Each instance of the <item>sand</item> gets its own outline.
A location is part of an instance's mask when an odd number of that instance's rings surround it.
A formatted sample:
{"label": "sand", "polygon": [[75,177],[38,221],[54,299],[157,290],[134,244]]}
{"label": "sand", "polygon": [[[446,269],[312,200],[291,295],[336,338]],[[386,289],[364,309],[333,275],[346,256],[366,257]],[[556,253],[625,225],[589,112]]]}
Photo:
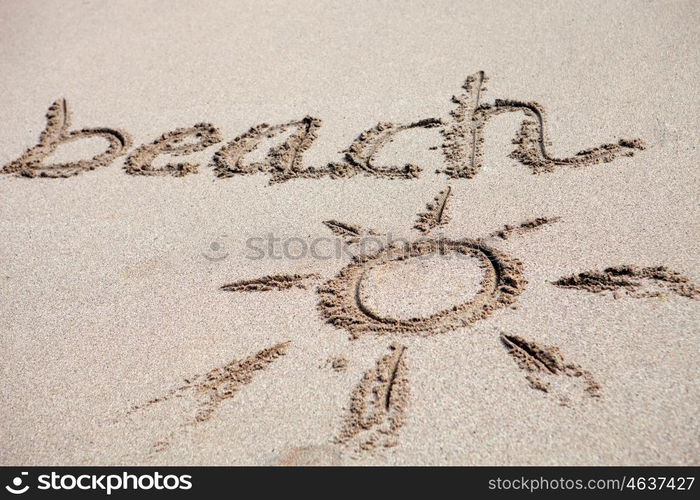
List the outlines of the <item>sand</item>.
{"label": "sand", "polygon": [[697,64],[699,9],[696,2],[403,3],[237,2],[16,2],[0,5],[0,232],[0,350],[0,465],[141,464],[220,464],[699,465],[700,302]]}

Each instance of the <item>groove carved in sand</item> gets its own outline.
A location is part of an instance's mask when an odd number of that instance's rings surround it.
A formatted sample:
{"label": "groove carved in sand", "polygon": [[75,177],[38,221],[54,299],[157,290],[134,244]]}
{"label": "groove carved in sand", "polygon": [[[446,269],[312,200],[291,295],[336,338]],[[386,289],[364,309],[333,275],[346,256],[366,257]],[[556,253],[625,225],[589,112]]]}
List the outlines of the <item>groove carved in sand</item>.
{"label": "groove carved in sand", "polygon": [[[527,372],[526,378],[532,388],[545,392],[552,392],[552,383],[548,380],[554,380],[552,376],[564,375],[582,380],[584,387],[584,393],[591,397],[601,397],[601,388],[591,373],[581,368],[578,364],[566,362],[560,352],[559,348],[551,346],[541,346],[534,342],[529,341],[515,335],[501,334],[501,341],[509,353],[517,363],[519,368]],[[560,401],[564,404],[568,404],[569,400],[568,396],[561,396]]]}
{"label": "groove carved in sand", "polygon": [[[188,128],[179,128],[162,135],[151,143],[143,145],[138,148],[127,157],[124,167],[127,173],[134,175],[170,175],[178,177],[197,172],[199,165],[190,163],[170,163],[158,168],[153,166],[153,162],[158,155],[165,154],[176,156],[181,156],[204,150],[208,147],[222,141],[222,136],[220,130],[208,123],[200,123]],[[195,138],[198,142],[182,142],[191,137]]]}
{"label": "groove carved in sand", "polygon": [[301,275],[297,274],[289,275],[274,275],[248,280],[242,280],[221,286],[221,289],[226,291],[241,292],[253,292],[279,290],[289,289],[294,287],[298,288],[305,289],[315,280],[320,279],[320,275],[313,273]]}
{"label": "groove carved in sand", "polygon": [[327,220],[322,223],[329,228],[333,234],[343,238],[346,244],[353,244],[359,242],[364,236],[376,236],[379,234],[370,229],[365,229],[359,226],[342,222],[335,220]]}
{"label": "groove carved in sand", "polygon": [[351,164],[376,177],[394,179],[400,178],[409,179],[417,177],[422,170],[420,166],[411,163],[400,166],[377,166],[376,157],[381,148],[393,140],[394,136],[399,132],[416,128],[434,128],[442,125],[442,120],[431,118],[405,125],[399,125],[389,122],[381,122],[374,127],[362,133],[350,146],[345,152],[345,159]]}
{"label": "groove carved in sand", "polygon": [[338,443],[355,445],[359,451],[371,450],[378,447],[390,447],[398,445],[397,435],[405,420],[410,391],[405,358],[406,347],[398,344],[392,344],[390,348],[391,352],[378,360],[375,367],[367,371],[352,394],[349,410],[342,429],[337,439]]}
{"label": "groove carved in sand", "polygon": [[448,201],[451,194],[451,187],[448,186],[437,195],[432,202],[428,203],[426,207],[426,211],[418,214],[416,223],[414,228],[422,232],[426,233],[439,226],[447,224],[450,219],[448,208]]}
{"label": "groove carved in sand", "polygon": [[[47,122],[46,128],[42,131],[37,145],[29,149],[18,159],[4,166],[1,172],[27,177],[44,177],[53,178],[74,176],[82,172],[87,171],[110,164],[114,159],[125,153],[132,143],[128,134],[117,129],[105,128],[84,128],[80,130],[69,131],[71,123],[71,116],[66,99],[60,99],[50,106],[46,116]],[[64,163],[48,164],[43,163],[44,159],[55,151],[59,145],[91,137],[98,137],[106,140],[108,145],[105,151],[89,159]]]}
{"label": "groove carved in sand", "polygon": [[489,119],[500,114],[510,112],[521,112],[526,116],[513,142],[518,146],[509,156],[532,168],[533,173],[551,172],[558,166],[567,166],[576,167],[611,161],[620,156],[633,156],[635,151],[646,149],[641,139],[622,139],[615,143],[607,144],[581,151],[570,157],[557,159],[548,153],[547,148],[551,143],[547,136],[547,121],[544,109],[539,103],[505,99],[496,99],[494,104],[484,104],[480,102],[487,79],[483,70],[468,77],[463,85],[464,93],[452,98],[457,107],[450,113],[451,121],[441,130],[444,138],[443,149],[446,161],[446,167],[440,171],[454,178],[472,178],[478,173],[482,166],[484,135],[484,128]]}
{"label": "groove carved in sand", "polygon": [[[322,120],[308,116],[301,120],[273,126],[264,123],[254,127],[225,145],[214,154],[212,165],[218,177],[229,177],[240,174],[266,173],[271,175],[271,183],[284,181],[296,177],[319,177],[324,174],[304,166],[303,159],[304,152],[309,149],[317,137],[317,132]],[[245,163],[245,158],[252,152],[266,139],[270,139],[285,133],[290,130],[294,130],[282,144],[270,148],[264,160],[260,162]]]}
{"label": "groove carved in sand", "polygon": [[505,240],[514,235],[521,235],[531,231],[539,229],[541,226],[554,223],[560,221],[562,217],[541,217],[523,222],[516,226],[506,225],[502,228],[490,234],[490,236]]}
{"label": "groove carved in sand", "polygon": [[[185,380],[186,383],[162,396],[153,399],[141,405],[135,406],[128,411],[127,415],[144,410],[156,404],[188,395],[196,399],[198,403],[198,409],[194,416],[181,426],[181,430],[186,427],[210,420],[222,402],[234,396],[237,391],[243,386],[251,383],[255,374],[259,371],[265,370],[268,366],[281,356],[285,355],[290,342],[288,341],[266,348],[251,356],[242,360],[235,360],[221,367],[213,369],[204,375],[197,375]],[[154,446],[156,451],[161,451],[167,448],[175,434],[175,429],[165,438],[158,441]]]}
{"label": "groove carved in sand", "polygon": [[[358,256],[335,277],[319,287],[319,310],[328,323],[347,330],[354,339],[366,332],[380,333],[429,334],[453,330],[488,316],[495,310],[513,304],[526,285],[522,272],[522,264],[477,240],[419,240],[399,246],[391,246],[369,255]],[[425,317],[402,319],[387,317],[367,306],[363,297],[363,280],[370,269],[395,261],[406,261],[410,259],[433,254],[448,255],[452,253],[477,258],[484,272],[480,290],[473,299]]]}
{"label": "groove carved in sand", "polygon": [[[653,267],[642,267],[627,265],[626,266],[610,267],[602,271],[589,271],[556,280],[553,284],[560,287],[583,290],[594,293],[612,292],[616,298],[620,292],[635,298],[654,297],[661,296],[663,290],[685,297],[693,299],[700,299],[700,288],[691,282],[689,278],[667,268],[663,266]],[[647,289],[651,284],[662,289],[662,291]]]}

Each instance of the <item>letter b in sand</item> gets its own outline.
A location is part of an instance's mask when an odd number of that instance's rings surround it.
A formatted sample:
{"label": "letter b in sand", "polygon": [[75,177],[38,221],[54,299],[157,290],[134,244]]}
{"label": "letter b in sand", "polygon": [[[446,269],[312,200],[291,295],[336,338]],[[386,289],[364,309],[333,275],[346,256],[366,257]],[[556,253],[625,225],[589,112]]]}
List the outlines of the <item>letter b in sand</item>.
{"label": "letter b in sand", "polygon": [[[60,99],[52,104],[47,113],[47,124],[45,130],[41,133],[38,144],[28,150],[18,159],[8,164],[2,169],[2,173],[15,174],[30,177],[68,177],[109,164],[117,157],[123,154],[130,146],[131,142],[128,134],[120,130],[107,128],[86,128],[69,132],[70,122],[70,114],[65,99]],[[99,137],[105,139],[108,143],[106,150],[89,159],[74,161],[66,163],[44,164],[44,159],[55,151],[59,145],[70,142],[91,137]]]}

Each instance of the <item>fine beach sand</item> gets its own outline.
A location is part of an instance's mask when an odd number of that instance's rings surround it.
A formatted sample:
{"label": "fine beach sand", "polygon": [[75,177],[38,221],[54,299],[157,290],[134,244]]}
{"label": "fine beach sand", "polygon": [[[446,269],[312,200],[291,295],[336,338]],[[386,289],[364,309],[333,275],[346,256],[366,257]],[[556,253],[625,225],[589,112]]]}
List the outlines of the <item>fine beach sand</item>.
{"label": "fine beach sand", "polygon": [[[15,1],[0,4],[0,260],[0,465],[205,464],[699,465],[700,229],[698,162],[698,2],[546,2],[267,2]],[[237,164],[235,155],[257,134],[275,135]],[[406,246],[360,251],[365,242],[386,242],[388,237],[409,241]],[[268,234],[287,244],[287,255],[266,253]],[[87,159],[109,148],[127,153],[92,165]],[[324,254],[298,256],[300,248],[321,241]],[[54,102],[43,146],[22,157],[39,140]]]}

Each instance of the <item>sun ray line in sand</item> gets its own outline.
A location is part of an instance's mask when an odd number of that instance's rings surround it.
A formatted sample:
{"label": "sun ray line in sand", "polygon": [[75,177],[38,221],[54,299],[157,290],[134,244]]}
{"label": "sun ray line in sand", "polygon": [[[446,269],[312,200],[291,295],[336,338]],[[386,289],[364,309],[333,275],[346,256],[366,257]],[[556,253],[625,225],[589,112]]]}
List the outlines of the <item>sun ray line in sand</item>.
{"label": "sun ray line in sand", "polygon": [[517,235],[522,235],[541,228],[542,226],[555,223],[561,221],[562,217],[538,217],[538,218],[527,220],[515,226],[507,224],[500,229],[495,231],[488,236],[505,240],[506,240],[512,236]]}
{"label": "sun ray line in sand", "polygon": [[366,229],[356,225],[346,223],[330,219],[332,220],[326,220],[322,222],[325,226],[329,228],[334,235],[343,238],[346,244],[353,244],[359,242],[363,237],[370,236],[379,236],[379,233],[371,229]]}
{"label": "sun ray line in sand", "polygon": [[134,406],[125,413],[127,417],[161,403],[188,395],[197,401],[197,410],[195,415],[154,444],[153,451],[159,452],[167,449],[178,432],[183,431],[190,427],[210,420],[218,408],[224,401],[233,397],[243,386],[251,383],[255,374],[266,369],[272,363],[280,357],[286,355],[288,347],[292,341],[286,341],[262,350],[242,360],[234,360],[221,367],[215,368],[203,375],[195,375],[185,380],[185,384],[145,403]]}
{"label": "sun ray line in sand", "polygon": [[[553,391],[553,384],[557,381],[554,377],[562,375],[582,380],[584,385],[584,394],[590,397],[601,398],[601,387],[590,372],[582,369],[580,365],[573,363],[566,363],[558,347],[550,346],[543,346],[518,336],[503,333],[500,337],[501,342],[515,361],[520,369],[527,372],[526,379],[532,388],[548,393]],[[559,395],[560,404],[569,406],[571,400],[567,395]]]}
{"label": "sun ray line in sand", "polygon": [[426,211],[417,214],[417,220],[414,228],[424,233],[428,233],[435,228],[447,224],[451,218],[448,209],[448,201],[451,195],[451,187],[449,186],[438,193],[434,199],[426,205]]}
{"label": "sun ray line in sand", "polygon": [[410,393],[407,365],[405,359],[406,346],[398,344],[391,344],[389,353],[378,360],[375,366],[367,371],[352,393],[350,403],[343,426],[336,440],[338,444],[354,447],[356,451],[370,451],[380,447],[388,448],[398,445],[398,432],[405,422]]}
{"label": "sun ray line in sand", "polygon": [[[615,298],[619,298],[621,293],[637,298],[656,297],[662,296],[664,291],[695,300],[700,299],[700,288],[687,277],[669,269],[663,266],[651,267],[642,267],[630,265],[624,265],[615,267],[609,267],[601,271],[593,270],[561,278],[551,284],[560,287],[581,290],[593,293],[599,293],[612,292]],[[649,290],[645,288],[653,284],[662,290]]]}
{"label": "sun ray line in sand", "polygon": [[313,273],[308,274],[273,275],[247,280],[242,280],[221,286],[220,288],[225,291],[240,292],[255,292],[279,290],[285,290],[293,288],[307,289],[312,282],[321,278],[319,274]]}

